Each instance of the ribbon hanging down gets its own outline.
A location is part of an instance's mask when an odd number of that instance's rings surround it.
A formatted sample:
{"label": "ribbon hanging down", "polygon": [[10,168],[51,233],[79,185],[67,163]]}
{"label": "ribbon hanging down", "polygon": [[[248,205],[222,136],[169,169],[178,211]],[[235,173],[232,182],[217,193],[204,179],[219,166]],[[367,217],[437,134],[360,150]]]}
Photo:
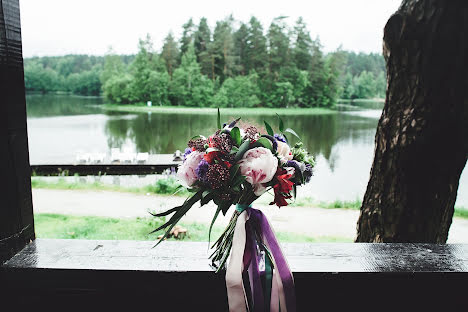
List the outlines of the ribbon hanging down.
{"label": "ribbon hanging down", "polygon": [[[229,308],[230,312],[247,311],[261,312],[268,311],[296,312],[296,304],[293,277],[280,246],[266,217],[260,210],[255,209],[248,205],[237,205],[236,209],[240,214],[237,219],[233,239],[231,254],[226,273],[226,280]],[[244,273],[247,278],[243,279]],[[260,261],[262,269],[259,268]]]}

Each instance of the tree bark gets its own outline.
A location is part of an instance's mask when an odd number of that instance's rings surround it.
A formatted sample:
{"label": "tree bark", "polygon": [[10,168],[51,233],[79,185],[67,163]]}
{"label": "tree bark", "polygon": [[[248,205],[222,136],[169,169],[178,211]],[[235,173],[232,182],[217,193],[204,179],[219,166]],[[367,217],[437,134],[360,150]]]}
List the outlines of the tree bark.
{"label": "tree bark", "polygon": [[468,1],[456,0],[451,1],[433,0],[404,0],[398,11],[390,17],[385,27],[383,52],[386,60],[388,82],[385,105],[378,126],[375,141],[375,154],[370,177],[357,226],[357,242],[418,242],[445,243],[452,220],[460,175],[467,161],[468,149]]}

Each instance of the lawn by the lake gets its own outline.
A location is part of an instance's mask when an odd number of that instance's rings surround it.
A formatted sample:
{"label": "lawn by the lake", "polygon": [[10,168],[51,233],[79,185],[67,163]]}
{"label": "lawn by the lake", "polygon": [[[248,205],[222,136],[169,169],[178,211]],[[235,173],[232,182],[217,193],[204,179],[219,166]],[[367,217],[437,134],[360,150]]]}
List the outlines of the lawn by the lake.
{"label": "lawn by the lake", "polygon": [[[159,234],[163,234],[162,230],[152,234],[149,233],[159,226],[163,224],[165,218],[117,218],[90,216],[74,216],[58,214],[39,213],[34,215],[36,237],[41,238],[74,239],[113,240],[149,240],[156,241]],[[353,242],[352,238],[321,236],[314,237],[295,233],[283,232],[276,232],[278,240],[282,242]],[[181,223],[180,225],[188,230],[184,241],[208,241],[209,225],[198,223]],[[211,242],[214,242],[221,234],[224,228],[215,225],[212,230],[211,237]]]}
{"label": "lawn by the lake", "polygon": [[[158,106],[152,106],[150,107],[145,104],[128,104],[124,105],[110,104],[106,104],[99,107],[105,110],[110,111],[135,113],[148,112],[160,113],[162,114],[167,113],[174,114],[172,113],[189,114],[217,114],[217,108],[199,107]],[[277,114],[282,116],[289,115],[319,115],[334,114],[338,111],[328,108],[321,107],[307,108],[268,108],[265,107],[261,108],[220,108],[221,115],[237,115],[241,116],[250,115],[275,115]]]}

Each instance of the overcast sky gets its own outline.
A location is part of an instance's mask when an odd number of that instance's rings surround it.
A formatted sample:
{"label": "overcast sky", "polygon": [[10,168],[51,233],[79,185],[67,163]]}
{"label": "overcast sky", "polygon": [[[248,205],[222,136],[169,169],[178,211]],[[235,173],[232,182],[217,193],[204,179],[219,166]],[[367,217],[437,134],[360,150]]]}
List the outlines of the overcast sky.
{"label": "overcast sky", "polygon": [[258,17],[266,30],[274,17],[282,15],[289,16],[288,24],[292,25],[300,15],[304,18],[313,37],[319,36],[326,52],[335,50],[340,44],[345,49],[360,52],[381,52],[382,46],[383,28],[390,15],[396,11],[401,0],[242,0],[231,1],[213,0],[175,0],[169,1],[131,0],[20,0],[24,57],[49,55],[84,54],[104,55],[110,45],[118,54],[127,54],[136,53],[138,40],[149,33],[153,39],[156,50],[160,49],[164,38],[171,29],[178,39],[181,34],[182,26],[191,16],[198,25],[199,17],[207,17],[211,27],[219,20],[231,14],[238,20],[247,22],[252,15]]}

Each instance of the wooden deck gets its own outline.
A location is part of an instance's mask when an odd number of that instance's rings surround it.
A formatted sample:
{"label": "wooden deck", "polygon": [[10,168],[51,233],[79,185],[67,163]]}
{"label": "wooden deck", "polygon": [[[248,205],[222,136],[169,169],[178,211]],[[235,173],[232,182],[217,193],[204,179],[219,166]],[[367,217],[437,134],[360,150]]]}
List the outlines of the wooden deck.
{"label": "wooden deck", "polygon": [[151,155],[146,163],[120,163],[116,162],[110,163],[81,163],[59,164],[31,164],[31,174],[36,176],[79,175],[137,175],[158,174],[162,173],[166,170],[177,170],[178,165],[180,165],[183,161],[173,161],[173,154],[161,154],[157,155]]}

